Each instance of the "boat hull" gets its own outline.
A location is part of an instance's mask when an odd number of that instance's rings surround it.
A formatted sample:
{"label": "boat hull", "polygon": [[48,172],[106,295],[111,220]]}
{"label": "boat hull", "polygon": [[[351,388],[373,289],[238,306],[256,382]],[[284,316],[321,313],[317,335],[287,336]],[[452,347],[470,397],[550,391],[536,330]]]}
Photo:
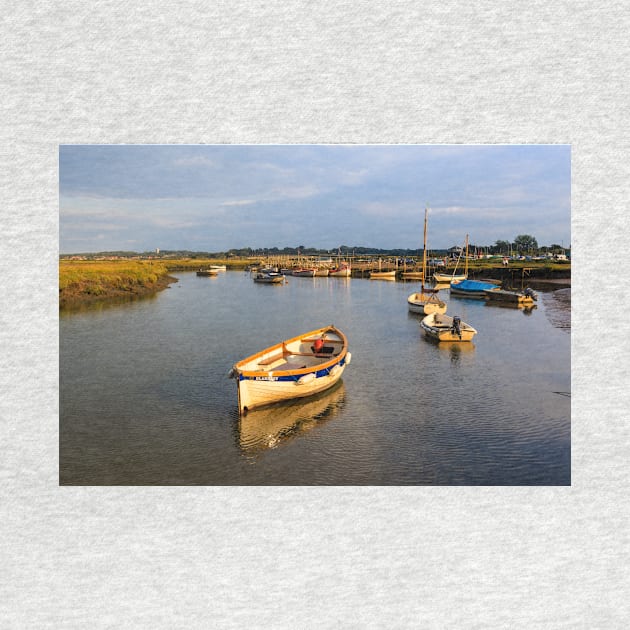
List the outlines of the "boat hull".
{"label": "boat hull", "polygon": [[298,277],[313,277],[317,274],[315,269],[309,269],[307,270],[294,270],[292,273],[293,276]]}
{"label": "boat hull", "polygon": [[433,278],[436,282],[441,283],[458,283],[463,281],[467,279],[467,275],[465,274],[458,275],[438,273],[434,273]]}
{"label": "boat hull", "polygon": [[447,304],[435,297],[435,295],[429,295],[421,293],[413,293],[408,298],[408,307],[410,312],[427,315],[434,313],[445,313],[447,309]]}
{"label": "boat hull", "polygon": [[370,276],[369,274],[370,279],[395,279],[396,273],[395,269],[394,271],[374,272],[370,272]]}
{"label": "boat hull", "polygon": [[[306,397],[328,389],[338,382],[351,358],[347,348],[347,338],[339,331],[331,326],[306,333],[270,347],[235,364],[230,375],[237,380],[238,406],[241,414],[260,407],[287,400]],[[314,344],[320,339],[324,340],[324,348],[317,354]]]}
{"label": "boat hull", "polygon": [[279,284],[283,283],[285,279],[283,275],[279,274],[262,274],[260,273],[253,277],[254,282],[258,283],[273,284]]}
{"label": "boat hull", "polygon": [[485,291],[485,298],[490,302],[498,302],[515,305],[530,306],[534,304],[534,296],[515,291],[497,290]]}
{"label": "boat hull", "polygon": [[478,299],[485,299],[487,292],[500,290],[500,287],[491,283],[472,280],[467,280],[456,284],[452,284],[450,288],[450,293],[457,296]]}
{"label": "boat hull", "polygon": [[346,277],[346,278],[351,276],[351,268],[342,268],[340,269],[334,269],[329,272],[329,276],[334,277]]}
{"label": "boat hull", "polygon": [[426,316],[421,322],[420,326],[427,336],[441,342],[470,342],[478,331],[464,322],[460,322],[459,327],[459,332],[455,331],[453,318],[442,314],[434,313]]}

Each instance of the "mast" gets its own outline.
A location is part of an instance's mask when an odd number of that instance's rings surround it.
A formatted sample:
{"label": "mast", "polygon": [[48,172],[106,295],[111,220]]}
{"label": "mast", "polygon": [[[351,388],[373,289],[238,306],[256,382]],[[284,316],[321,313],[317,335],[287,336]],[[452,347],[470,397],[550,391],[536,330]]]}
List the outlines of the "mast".
{"label": "mast", "polygon": [[426,273],[426,258],[427,236],[427,230],[428,210],[426,207],[425,209],[424,227],[423,250],[422,274],[421,276],[421,292],[424,293],[424,289]]}
{"label": "mast", "polygon": [[466,234],[465,243],[465,275],[467,278],[468,272],[468,234]]}

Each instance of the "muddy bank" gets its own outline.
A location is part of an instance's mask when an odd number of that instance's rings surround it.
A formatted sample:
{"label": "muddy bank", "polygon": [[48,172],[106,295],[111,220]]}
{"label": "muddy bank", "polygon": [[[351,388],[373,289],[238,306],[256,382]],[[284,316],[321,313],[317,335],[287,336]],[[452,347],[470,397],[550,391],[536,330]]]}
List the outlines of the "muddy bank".
{"label": "muddy bank", "polygon": [[505,284],[510,284],[513,286],[520,286],[521,284],[538,283],[561,284],[566,286],[571,284],[571,272],[570,268],[560,270],[543,267],[525,268],[495,268],[469,269],[469,277],[475,279],[481,279],[482,277],[500,280]]}
{"label": "muddy bank", "polygon": [[174,277],[166,275],[160,277],[154,282],[141,282],[130,280],[126,283],[121,283],[119,278],[116,282],[97,282],[89,280],[71,284],[59,291],[59,309],[70,309],[79,308],[91,304],[106,302],[123,302],[128,299],[149,296],[169,287],[173,283],[179,281]]}

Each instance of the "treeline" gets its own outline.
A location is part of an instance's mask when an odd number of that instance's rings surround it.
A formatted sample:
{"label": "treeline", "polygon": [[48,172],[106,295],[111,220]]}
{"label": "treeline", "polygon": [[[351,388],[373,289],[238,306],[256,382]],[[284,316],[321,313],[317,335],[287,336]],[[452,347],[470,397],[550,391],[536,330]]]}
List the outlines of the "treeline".
{"label": "treeline", "polygon": [[[93,253],[63,254],[60,258],[83,257],[91,259],[112,257],[127,258],[135,258],[213,259],[234,257],[283,256],[332,256],[336,255],[347,256],[359,256],[366,255],[406,257],[420,257],[424,251],[420,248],[416,249],[395,248],[391,249],[382,249],[371,247],[342,245],[332,249],[325,249],[300,245],[293,247],[250,248],[252,247],[234,248],[224,251],[213,251],[167,250],[139,252],[123,251],[112,251]],[[568,251],[563,246],[555,243],[548,246],[539,246],[536,237],[525,234],[516,236],[513,241],[498,240],[492,245],[482,245],[469,243],[469,251],[498,255],[514,253],[519,254],[531,254],[544,253],[559,254]],[[462,248],[462,244],[448,249],[430,249],[433,255],[444,256]]]}

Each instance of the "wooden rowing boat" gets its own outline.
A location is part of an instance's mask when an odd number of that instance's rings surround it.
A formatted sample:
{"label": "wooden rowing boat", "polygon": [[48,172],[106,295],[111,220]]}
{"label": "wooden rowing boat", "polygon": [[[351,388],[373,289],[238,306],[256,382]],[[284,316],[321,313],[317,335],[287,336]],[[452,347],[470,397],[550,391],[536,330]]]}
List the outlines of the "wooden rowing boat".
{"label": "wooden rowing boat", "polygon": [[239,413],[245,413],[252,409],[289,399],[306,397],[329,388],[339,380],[346,366],[351,360],[346,336],[334,326],[327,326],[275,344],[236,363],[230,371],[229,376],[236,379],[237,386]]}

